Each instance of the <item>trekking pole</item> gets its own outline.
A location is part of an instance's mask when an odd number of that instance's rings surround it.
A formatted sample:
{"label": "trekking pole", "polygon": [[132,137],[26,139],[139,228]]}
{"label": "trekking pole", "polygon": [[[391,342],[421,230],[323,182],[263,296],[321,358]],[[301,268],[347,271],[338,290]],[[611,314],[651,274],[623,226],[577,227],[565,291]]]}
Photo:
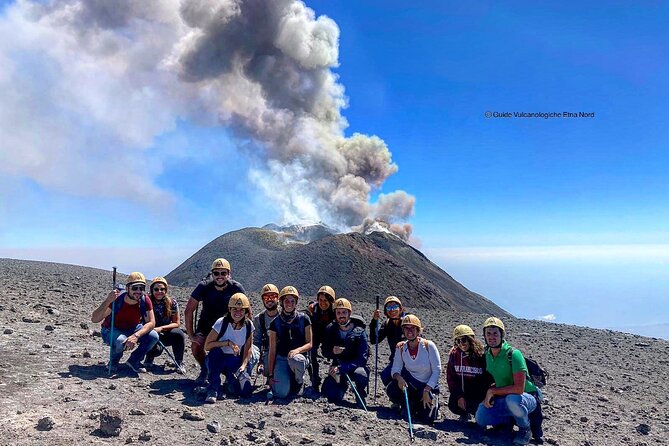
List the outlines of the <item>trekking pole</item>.
{"label": "trekking pole", "polygon": [[408,397],[407,389],[406,384],[403,390],[404,392],[405,402],[407,410],[408,420],[409,432],[410,442],[414,442],[415,440],[414,434],[413,431],[413,427],[411,417],[409,402]]}
{"label": "trekking pole", "polygon": [[188,376],[185,369],[182,365],[178,363],[176,359],[172,354],[160,340],[159,340],[157,344],[164,350],[174,363],[175,365],[181,372],[184,376],[188,377]]}
{"label": "trekking pole", "polygon": [[[374,392],[374,396],[375,402],[377,397],[378,373],[378,355],[379,333],[379,319],[377,319],[376,322],[375,332],[376,336],[375,349],[375,377]],[[376,293],[376,310],[379,311],[379,305],[380,295]]]}
{"label": "trekking pole", "polygon": [[[108,375],[111,376],[112,374],[113,350],[114,348],[114,338],[113,334],[114,328],[114,320],[116,299],[115,297],[112,306],[111,320],[110,331],[110,347],[108,371]],[[117,268],[114,265],[112,274],[113,276],[113,290],[117,289],[116,288],[116,272]]]}
{"label": "trekking pole", "polygon": [[367,412],[367,409],[365,404],[363,400],[359,394],[355,385],[347,374],[344,374],[346,377],[353,390],[364,410]]}

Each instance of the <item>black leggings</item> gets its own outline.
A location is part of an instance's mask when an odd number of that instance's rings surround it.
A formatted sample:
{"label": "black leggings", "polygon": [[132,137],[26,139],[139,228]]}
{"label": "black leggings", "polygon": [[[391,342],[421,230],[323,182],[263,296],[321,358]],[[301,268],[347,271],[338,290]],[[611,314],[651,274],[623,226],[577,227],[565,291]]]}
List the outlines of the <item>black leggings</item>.
{"label": "black leggings", "polygon": [[[159,341],[166,346],[172,346],[173,354],[177,362],[181,364],[183,361],[185,345],[185,334],[181,329],[177,328],[170,331],[159,333]],[[160,355],[164,349],[157,343],[152,350],[147,353],[147,357],[152,359]]]}

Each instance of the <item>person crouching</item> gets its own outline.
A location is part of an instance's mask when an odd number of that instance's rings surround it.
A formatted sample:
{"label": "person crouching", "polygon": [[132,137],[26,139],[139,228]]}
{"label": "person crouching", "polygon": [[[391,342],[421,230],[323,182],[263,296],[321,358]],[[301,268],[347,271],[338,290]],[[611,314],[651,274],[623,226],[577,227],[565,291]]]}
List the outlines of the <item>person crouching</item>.
{"label": "person crouching", "polygon": [[[439,352],[434,342],[420,337],[423,328],[418,317],[411,314],[403,317],[402,324],[404,335],[407,340],[397,344],[391,372],[393,380],[388,386],[386,391],[391,402],[400,405],[404,411],[411,410],[412,418],[427,424],[433,424],[438,415],[439,403],[438,399],[441,362]],[[410,408],[406,407],[404,389],[406,389]]]}
{"label": "person crouching", "polygon": [[245,294],[237,293],[230,297],[229,306],[229,311],[226,315],[215,322],[205,341],[205,349],[208,353],[206,360],[209,384],[205,402],[209,404],[215,403],[217,397],[225,397],[218,392],[221,382],[220,376],[222,372],[225,376],[227,389],[230,396],[248,396],[252,391],[251,381],[246,369],[251,356],[252,334],[254,330],[249,300]]}

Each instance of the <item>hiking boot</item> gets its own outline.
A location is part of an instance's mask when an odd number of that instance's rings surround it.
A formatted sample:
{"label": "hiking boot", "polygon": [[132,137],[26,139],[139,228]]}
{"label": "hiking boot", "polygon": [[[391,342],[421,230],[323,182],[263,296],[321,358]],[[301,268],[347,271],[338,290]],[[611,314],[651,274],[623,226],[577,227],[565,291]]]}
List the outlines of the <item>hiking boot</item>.
{"label": "hiking boot", "polygon": [[214,390],[209,390],[207,393],[206,397],[204,402],[207,404],[213,404],[216,402],[217,398],[217,392]]}
{"label": "hiking boot", "polygon": [[197,385],[206,385],[207,381],[207,370],[204,368],[202,368],[198,376],[195,381],[196,386]]}
{"label": "hiking boot", "polygon": [[471,417],[472,416],[468,413],[464,414],[459,416],[459,422],[464,423],[468,423]]}
{"label": "hiking boot", "polygon": [[528,427],[524,429],[520,429],[514,438],[513,443],[513,444],[518,445],[526,445],[530,443],[531,437],[531,431]]}
{"label": "hiking boot", "polygon": [[295,396],[298,397],[302,397],[304,394],[304,384],[297,384],[295,392]]}
{"label": "hiking boot", "polygon": [[180,375],[185,375],[185,367],[182,362],[177,362],[176,369],[177,373],[182,374]]}
{"label": "hiking boot", "polygon": [[134,372],[138,374],[141,373],[146,373],[147,369],[138,361],[127,361],[126,364],[129,368],[131,368]]}

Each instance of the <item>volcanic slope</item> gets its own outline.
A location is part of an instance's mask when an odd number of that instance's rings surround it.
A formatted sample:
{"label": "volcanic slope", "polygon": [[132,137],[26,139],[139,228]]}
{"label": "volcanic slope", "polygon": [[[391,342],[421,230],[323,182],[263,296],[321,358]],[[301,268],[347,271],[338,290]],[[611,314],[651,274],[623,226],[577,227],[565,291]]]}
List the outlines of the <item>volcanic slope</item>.
{"label": "volcanic slope", "polygon": [[391,234],[376,231],[368,235],[358,233],[332,234],[321,233],[321,237],[308,243],[296,242],[285,233],[265,228],[246,228],[222,235],[205,246],[167,275],[167,280],[175,285],[192,287],[208,274],[211,263],[215,258],[223,257],[231,262],[233,278],[241,283],[249,293],[256,292],[266,283],[271,282],[278,286],[293,285],[305,296],[313,296],[321,285],[327,284],[332,286],[339,296],[346,297],[355,302],[373,302],[377,293],[382,296],[397,295],[409,306],[491,314],[506,317],[510,314],[484,297],[467,289],[432,262],[422,253]]}
{"label": "volcanic slope", "polygon": [[[374,399],[374,345],[369,363],[372,374],[366,412],[358,407],[350,391],[340,407],[312,394],[293,400],[266,404],[266,388],[261,386],[248,399],[219,401],[214,405],[205,405],[192,384],[198,369],[191,355],[186,353],[185,362],[190,379],[175,373],[166,354],[160,355],[150,373],[135,375],[124,365],[116,376],[109,379],[105,365],[110,350],[100,340],[99,324],[90,323],[90,315],[110,289],[111,273],[97,269],[60,264],[0,259],[0,446],[31,445],[67,446],[89,444],[210,445],[295,445],[304,444],[346,446],[395,445],[408,444],[407,423],[391,408],[381,383]],[[665,445],[669,429],[669,417],[665,408],[669,402],[669,342],[622,333],[544,322],[505,318],[509,341],[552,373],[545,389],[544,426],[546,444],[564,446]],[[443,445],[500,446],[512,444],[509,436],[489,431],[484,433],[470,423],[463,424],[444,406],[435,427],[416,427],[420,434],[414,445]],[[465,322],[479,331],[485,315],[411,308],[426,327],[425,336],[436,342],[445,368],[450,345],[453,326]],[[100,435],[100,415],[105,409],[117,410],[123,421],[120,437],[105,438]],[[181,315],[190,289],[170,286],[170,292],[179,303]],[[369,319],[374,307],[369,303],[354,303],[354,310]],[[389,353],[386,341],[379,347],[379,367],[385,366]],[[445,373],[441,373],[442,403],[448,400]],[[219,422],[220,432],[210,433],[206,424]],[[47,428],[38,429],[38,421],[50,417]],[[259,298],[252,297],[253,309],[262,308]]]}

